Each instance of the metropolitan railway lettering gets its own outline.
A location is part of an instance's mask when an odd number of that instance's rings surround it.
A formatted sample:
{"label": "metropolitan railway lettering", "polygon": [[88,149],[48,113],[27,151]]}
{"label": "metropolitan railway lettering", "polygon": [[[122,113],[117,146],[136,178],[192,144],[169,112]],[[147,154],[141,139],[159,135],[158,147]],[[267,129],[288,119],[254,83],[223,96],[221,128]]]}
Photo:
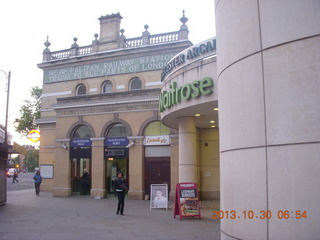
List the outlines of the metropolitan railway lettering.
{"label": "metropolitan railway lettering", "polygon": [[52,70],[48,70],[44,72],[44,83],[48,83],[80,79],[95,77],[105,76],[135,72],[158,70],[163,69],[166,64],[175,54],[163,54],[161,55],[149,56],[137,58],[112,61],[105,62],[85,65],[60,69]]}

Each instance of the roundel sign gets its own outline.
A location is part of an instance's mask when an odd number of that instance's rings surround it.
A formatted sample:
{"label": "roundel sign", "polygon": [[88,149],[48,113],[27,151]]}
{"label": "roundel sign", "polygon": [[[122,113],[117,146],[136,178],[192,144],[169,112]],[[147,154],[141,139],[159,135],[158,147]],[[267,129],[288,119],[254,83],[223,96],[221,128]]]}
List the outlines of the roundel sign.
{"label": "roundel sign", "polygon": [[30,131],[29,132],[27,136],[28,139],[33,142],[38,142],[40,139],[40,131],[39,131],[35,129],[34,129]]}

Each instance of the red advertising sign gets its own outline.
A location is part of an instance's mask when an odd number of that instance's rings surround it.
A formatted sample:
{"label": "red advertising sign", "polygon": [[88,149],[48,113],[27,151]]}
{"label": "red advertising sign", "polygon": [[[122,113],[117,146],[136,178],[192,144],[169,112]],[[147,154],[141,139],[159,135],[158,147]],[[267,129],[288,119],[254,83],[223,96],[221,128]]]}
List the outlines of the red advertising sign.
{"label": "red advertising sign", "polygon": [[176,186],[176,193],[174,207],[174,219],[178,214],[180,217],[180,221],[181,221],[183,217],[197,217],[201,218],[200,209],[199,199],[198,194],[198,188],[196,183],[188,182],[186,183],[178,183]]}

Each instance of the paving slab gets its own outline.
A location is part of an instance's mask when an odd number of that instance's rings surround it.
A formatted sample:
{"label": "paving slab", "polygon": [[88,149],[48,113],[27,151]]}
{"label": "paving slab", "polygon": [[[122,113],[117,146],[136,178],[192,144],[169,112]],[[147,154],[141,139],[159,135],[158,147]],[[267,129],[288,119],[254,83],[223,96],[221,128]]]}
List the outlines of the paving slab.
{"label": "paving slab", "polygon": [[207,240],[220,240],[220,220],[212,220],[212,211],[219,209],[219,201],[214,201],[202,202],[201,209],[201,220],[196,218],[185,218],[180,222],[179,217],[173,218],[172,201],[169,209],[154,209],[150,210],[150,202],[143,200],[131,200],[125,199],[125,209],[124,216],[116,215],[117,199],[112,197],[104,199],[93,199],[88,196],[75,196],[68,198],[59,198],[53,197],[51,192],[41,192],[40,196],[36,196],[33,189],[8,192],[6,205],[0,206],[0,239],[13,240],[86,240],[90,239],[123,240],[192,240],[196,239]]}

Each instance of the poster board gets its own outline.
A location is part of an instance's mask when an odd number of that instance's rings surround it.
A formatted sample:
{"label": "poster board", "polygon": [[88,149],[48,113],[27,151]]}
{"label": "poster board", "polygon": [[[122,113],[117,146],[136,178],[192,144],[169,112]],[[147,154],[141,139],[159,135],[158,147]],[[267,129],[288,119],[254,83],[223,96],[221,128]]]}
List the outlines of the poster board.
{"label": "poster board", "polygon": [[199,217],[201,220],[200,206],[198,192],[198,187],[196,183],[191,182],[188,182],[184,183],[178,183],[176,186],[176,193],[174,207],[174,219],[178,214],[180,217],[180,221],[181,221],[183,217]]}
{"label": "poster board", "polygon": [[40,173],[42,177],[43,178],[48,179],[52,179],[53,177],[53,165],[40,165]]}
{"label": "poster board", "polygon": [[166,208],[167,211],[168,207],[168,185],[166,184],[151,184],[150,188],[150,210],[153,208]]}

